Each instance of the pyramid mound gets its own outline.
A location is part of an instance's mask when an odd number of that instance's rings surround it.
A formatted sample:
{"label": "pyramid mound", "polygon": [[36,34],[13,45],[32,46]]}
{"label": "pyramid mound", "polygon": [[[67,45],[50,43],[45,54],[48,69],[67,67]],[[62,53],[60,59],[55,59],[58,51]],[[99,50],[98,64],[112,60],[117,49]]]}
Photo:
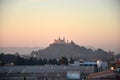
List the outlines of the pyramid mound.
{"label": "pyramid mound", "polygon": [[82,59],[90,60],[93,59],[97,59],[106,60],[110,58],[110,54],[102,49],[98,49],[94,51],[92,49],[88,49],[83,46],[80,46],[76,44],[72,41],[70,43],[66,42],[65,43],[65,39],[61,40],[60,37],[58,40],[54,40],[54,43],[51,44],[46,48],[42,50],[34,51],[30,54],[33,56],[36,55],[38,59],[39,58],[52,58],[50,59],[55,58],[60,58],[64,56],[68,58],[73,57],[73,58]]}

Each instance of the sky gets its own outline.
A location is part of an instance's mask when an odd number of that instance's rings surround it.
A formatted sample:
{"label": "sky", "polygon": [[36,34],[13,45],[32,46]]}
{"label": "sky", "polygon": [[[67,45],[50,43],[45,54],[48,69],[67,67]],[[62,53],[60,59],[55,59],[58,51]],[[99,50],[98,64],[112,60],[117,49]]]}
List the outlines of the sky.
{"label": "sky", "polygon": [[65,37],[68,41],[72,40],[77,44],[81,46],[92,46],[97,48],[101,48],[106,50],[110,50],[116,52],[116,53],[120,53],[120,47],[119,43],[120,39],[120,22],[119,24],[120,16],[120,1],[118,0],[0,0],[0,5],[1,3],[0,10],[0,47],[36,47],[34,46],[46,47],[56,39],[59,37]]}

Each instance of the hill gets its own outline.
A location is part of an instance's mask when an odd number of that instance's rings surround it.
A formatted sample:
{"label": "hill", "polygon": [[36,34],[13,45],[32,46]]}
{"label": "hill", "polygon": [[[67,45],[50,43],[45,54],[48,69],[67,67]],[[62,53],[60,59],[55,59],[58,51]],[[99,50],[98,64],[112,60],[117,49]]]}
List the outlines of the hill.
{"label": "hill", "polygon": [[93,51],[92,49],[88,49],[83,46],[80,46],[76,44],[72,41],[70,43],[66,42],[65,42],[64,38],[62,41],[60,38],[58,40],[54,40],[54,43],[51,44],[46,48],[42,50],[34,51],[33,50],[31,54],[32,56],[36,55],[38,59],[39,58],[59,58],[64,56],[68,58],[72,57],[78,59],[82,59],[86,60],[97,59],[105,60],[109,59],[111,55],[106,51],[105,51],[102,49],[98,49]]}

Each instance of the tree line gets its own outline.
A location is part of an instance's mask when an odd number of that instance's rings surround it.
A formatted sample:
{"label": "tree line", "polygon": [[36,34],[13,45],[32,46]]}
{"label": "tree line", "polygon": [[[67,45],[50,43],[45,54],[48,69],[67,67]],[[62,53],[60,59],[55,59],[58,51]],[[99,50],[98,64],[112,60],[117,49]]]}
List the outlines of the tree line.
{"label": "tree line", "polygon": [[72,64],[74,63],[74,59],[72,57],[69,59],[66,57],[62,57],[59,59],[53,58],[55,59],[45,59],[47,58],[40,59],[42,58],[39,59],[35,57],[31,57],[26,59],[20,56],[19,54],[15,55],[11,54],[7,54],[1,53],[0,56],[0,66],[3,66],[8,64],[11,65],[68,65],[69,63]]}

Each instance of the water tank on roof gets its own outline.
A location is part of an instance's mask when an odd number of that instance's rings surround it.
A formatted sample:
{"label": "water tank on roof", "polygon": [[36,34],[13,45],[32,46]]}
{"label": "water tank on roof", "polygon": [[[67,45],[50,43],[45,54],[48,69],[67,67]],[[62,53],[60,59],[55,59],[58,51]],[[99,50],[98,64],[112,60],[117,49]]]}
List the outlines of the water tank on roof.
{"label": "water tank on roof", "polygon": [[68,71],[67,74],[67,78],[70,79],[80,79],[80,72],[78,71]]}
{"label": "water tank on roof", "polygon": [[101,60],[97,60],[97,66],[100,67],[102,66],[102,61]]}

